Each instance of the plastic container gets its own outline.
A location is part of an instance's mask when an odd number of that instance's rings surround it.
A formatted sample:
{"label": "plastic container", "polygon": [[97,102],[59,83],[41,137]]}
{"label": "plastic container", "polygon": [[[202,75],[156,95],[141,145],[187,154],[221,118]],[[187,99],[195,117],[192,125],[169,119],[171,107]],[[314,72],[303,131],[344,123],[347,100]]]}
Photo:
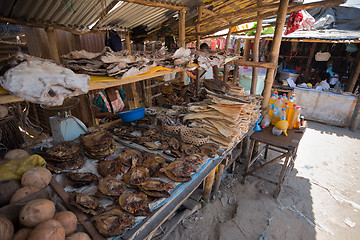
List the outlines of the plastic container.
{"label": "plastic container", "polygon": [[268,127],[270,124],[271,120],[271,116],[267,115],[265,115],[261,122],[261,127],[264,128]]}
{"label": "plastic container", "polygon": [[273,115],[274,105],[277,98],[276,98],[275,94],[272,94],[272,96],[269,101],[269,105],[268,109],[269,107],[268,111],[268,115],[271,116]]}
{"label": "plastic container", "polygon": [[298,108],[296,104],[293,105],[292,115],[290,117],[288,122],[289,122],[288,130],[289,129],[293,129],[294,127],[295,122],[297,119],[299,112],[300,111],[296,108]]}
{"label": "plastic container", "polygon": [[301,111],[301,107],[299,106],[297,106],[296,111],[296,117],[295,121],[294,126],[295,129],[299,129],[301,125],[300,122],[301,122],[300,117]]}
{"label": "plastic container", "polygon": [[282,108],[280,116],[280,121],[286,121],[286,109],[284,108]]}
{"label": "plastic container", "polygon": [[278,98],[275,103],[274,106],[273,116],[272,117],[271,124],[275,125],[280,119],[281,110],[282,108],[283,102],[281,97],[278,97]]}
{"label": "plastic container", "polygon": [[145,109],[144,107],[140,108],[136,108],[128,111],[121,112],[117,114],[122,120],[124,122],[129,122],[134,121],[140,119],[144,117]]}
{"label": "plastic container", "polygon": [[[283,69],[280,73],[279,81],[288,80],[286,79],[290,78],[295,82],[299,75],[298,73],[297,75],[295,70],[287,69]],[[290,70],[292,71],[289,71]]]}

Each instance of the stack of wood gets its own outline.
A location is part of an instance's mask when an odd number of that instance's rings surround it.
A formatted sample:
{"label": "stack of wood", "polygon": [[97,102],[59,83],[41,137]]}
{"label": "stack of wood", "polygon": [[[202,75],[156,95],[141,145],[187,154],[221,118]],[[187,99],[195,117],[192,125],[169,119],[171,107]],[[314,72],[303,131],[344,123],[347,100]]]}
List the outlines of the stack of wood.
{"label": "stack of wood", "polygon": [[190,120],[192,126],[202,128],[206,134],[208,134],[213,141],[216,142],[225,147],[230,146],[232,142],[239,140],[254,124],[260,115],[260,98],[253,95],[244,95],[242,90],[237,87],[226,86],[221,93],[216,93],[209,90],[205,89],[207,100],[203,102],[208,104],[204,105],[187,107],[192,112],[184,117],[184,120]]}

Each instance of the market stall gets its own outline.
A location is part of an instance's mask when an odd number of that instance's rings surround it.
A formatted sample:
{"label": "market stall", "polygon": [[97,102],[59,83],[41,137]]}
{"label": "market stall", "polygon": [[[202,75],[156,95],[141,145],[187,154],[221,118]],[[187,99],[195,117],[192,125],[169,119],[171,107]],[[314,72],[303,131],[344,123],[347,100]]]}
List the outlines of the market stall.
{"label": "market stall", "polygon": [[[29,152],[17,150],[12,158],[5,158],[8,162],[0,164],[3,180],[13,180],[13,187],[8,191],[0,209],[7,217],[2,221],[7,226],[9,238],[20,233],[19,223],[34,230],[26,230],[32,240],[56,232],[61,240],[77,231],[79,235],[85,231],[94,239],[142,239],[151,238],[159,227],[176,212],[203,183],[202,199],[209,202],[215,179],[215,190],[219,188],[223,171],[235,163],[242,150],[242,142],[250,133],[261,114],[261,106],[267,106],[277,64],[282,31],[287,11],[302,9],[302,5],[289,4],[288,0],[274,1],[270,3],[232,1],[230,9],[226,3],[216,1],[203,6],[197,6],[195,28],[185,28],[185,14],[191,16],[195,1],[186,1],[187,5],[134,0],[130,1],[113,1],[108,5],[92,3],[81,8],[76,4],[64,7],[50,1],[46,6],[59,11],[49,25],[46,13],[35,22],[27,21],[35,14],[30,10],[23,19],[14,13],[23,9],[16,2],[13,11],[2,14],[0,20],[24,24],[34,27],[47,27],[39,42],[47,43],[40,55],[52,59],[57,63],[25,54],[16,54],[7,59],[1,67],[3,73],[1,85],[13,95],[0,95],[0,104],[10,103],[24,100],[43,105],[44,109],[51,109],[48,105],[53,105],[59,114],[52,118],[54,125],[52,138],[43,139],[42,143],[29,146],[28,150],[35,154],[28,156]],[[255,38],[256,43],[254,61],[238,61],[238,55],[230,59],[237,66],[250,66],[254,68],[251,94],[256,89],[257,67],[263,67],[269,69],[266,79],[264,98],[252,94],[246,95],[243,88],[227,83],[226,54],[193,52],[186,48],[186,32],[190,35],[187,40],[196,39],[199,48],[200,37],[223,28],[229,28],[225,49],[228,49],[232,27],[243,21],[258,20],[259,29],[263,18],[278,15],[270,62],[259,62],[258,53],[259,33]],[[139,108],[133,103],[132,109],[124,114],[135,114],[136,118],[117,121],[91,128],[72,118],[68,112],[76,103],[66,106],[64,99],[86,95],[88,91],[129,84],[134,95],[139,91],[134,83],[176,72],[180,75],[178,79],[172,79],[168,82],[152,84],[160,88],[160,93],[148,98],[158,107]],[[100,54],[79,50],[61,55],[54,28],[72,31],[77,34],[89,31],[82,29],[84,25],[95,32],[105,28],[120,30],[125,38],[126,50],[115,52],[106,48]],[[163,30],[162,22],[174,27],[174,21],[178,32],[178,48],[173,54],[161,50],[150,53],[133,51],[130,39],[136,44],[142,39],[153,35],[151,31]],[[214,79],[196,80],[185,86],[185,70],[194,70],[191,64],[196,57],[199,65],[224,65],[224,81]],[[67,221],[58,216],[65,212],[73,212],[71,231],[66,225]],[[17,114],[27,122],[28,105]],[[187,203],[190,212],[199,208],[199,197],[194,204]],[[148,25],[146,31],[135,32],[143,23]],[[80,101],[78,108],[86,109],[84,102]],[[238,7],[247,18],[237,15]],[[86,13],[84,18],[69,14]],[[226,21],[225,16],[233,18],[234,22]],[[221,23],[214,25],[214,18]],[[332,5],[343,1],[331,1]],[[26,134],[31,135],[25,129],[20,128]],[[64,20],[60,13],[69,17]],[[144,92],[152,86],[143,87]],[[133,19],[140,18],[134,25]],[[56,130],[63,139],[56,136]],[[174,20],[174,13],[179,16]],[[19,86],[19,79],[23,80]]]}

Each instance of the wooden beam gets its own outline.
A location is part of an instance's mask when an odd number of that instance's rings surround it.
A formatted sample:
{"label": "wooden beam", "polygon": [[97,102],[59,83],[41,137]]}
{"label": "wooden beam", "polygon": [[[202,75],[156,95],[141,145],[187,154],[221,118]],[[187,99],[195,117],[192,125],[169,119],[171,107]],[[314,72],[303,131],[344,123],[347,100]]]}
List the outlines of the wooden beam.
{"label": "wooden beam", "polygon": [[307,60],[305,71],[305,75],[306,81],[309,76],[310,72],[310,68],[313,57],[314,59],[315,52],[317,45],[317,44],[318,43],[314,42],[311,47],[311,48],[309,56]]}
{"label": "wooden beam", "polygon": [[179,12],[179,47],[184,47],[185,49],[185,10],[181,9]]}
{"label": "wooden beam", "polygon": [[235,61],[235,63],[239,66],[253,67],[257,67],[271,69],[275,69],[277,67],[277,63],[267,62],[261,62],[245,61]]}
{"label": "wooden beam", "polygon": [[214,182],[216,170],[216,168],[214,168],[206,178],[205,181],[204,187],[203,198],[205,202],[209,202],[210,200],[211,193],[213,184]]}
{"label": "wooden beam", "polygon": [[[231,12],[221,13],[219,14],[212,12],[211,17],[206,18],[201,21],[200,20],[200,24],[213,21],[220,19],[228,19],[233,17],[240,18],[240,17],[248,15],[250,13],[255,12],[260,10],[265,11],[271,9],[276,9],[279,7],[279,3],[272,3],[274,4],[270,4],[259,7],[259,6],[247,8],[245,8]],[[224,22],[230,22],[225,20]]]}
{"label": "wooden beam", "polygon": [[58,50],[58,46],[57,41],[56,34],[53,28],[49,28],[45,30],[47,35],[49,48],[51,60],[52,58],[56,63],[60,64],[60,59]]}
{"label": "wooden beam", "polygon": [[230,42],[231,35],[232,31],[232,27],[230,27],[228,31],[225,45],[225,51],[228,51],[229,46]]}
{"label": "wooden beam", "polygon": [[6,41],[0,40],[0,44],[11,45],[23,47],[27,46],[27,43],[25,42],[16,42]]}
{"label": "wooden beam", "polygon": [[[282,37],[284,25],[285,25],[286,18],[288,5],[289,4],[289,0],[280,0],[280,5],[276,21],[275,33],[274,34],[272,45],[270,53],[271,58],[271,62],[277,66]],[[264,110],[267,108],[268,104],[270,98],[271,90],[274,80],[276,67],[275,68],[271,68],[267,70],[264,89],[262,94],[264,98],[262,102],[262,109]]]}
{"label": "wooden beam", "polygon": [[358,50],[357,54],[356,59],[353,66],[351,75],[350,75],[351,77],[348,82],[347,87],[348,88],[346,88],[348,92],[353,92],[354,90],[355,85],[358,79],[360,72],[360,50]]}
{"label": "wooden beam", "polygon": [[[202,19],[203,6],[199,6],[198,9],[198,20],[196,26],[196,33],[199,34],[200,32],[200,23]],[[200,50],[200,35],[197,35],[196,48],[196,50]]]}
{"label": "wooden beam", "polygon": [[[217,16],[219,15],[214,12],[206,8],[204,8],[203,11],[204,13],[210,15],[215,18],[221,21],[226,24],[230,24],[231,23],[227,20],[221,17],[219,17]],[[202,22],[204,21],[200,22],[200,25]]]}
{"label": "wooden beam", "polygon": [[96,24],[91,28],[93,29],[98,28],[98,27],[102,22],[105,18],[109,12],[120,0],[114,0],[104,9],[103,10],[97,18],[98,20]]}
{"label": "wooden beam", "polygon": [[360,96],[359,94],[355,108],[354,113],[351,120],[351,131],[356,131],[359,124],[360,118]]}
{"label": "wooden beam", "polygon": [[148,0],[122,0],[125,2],[133,3],[148,6],[153,7],[164,8],[169,9],[175,11],[185,10],[189,10],[189,8],[185,6],[181,6],[169,4],[158,2],[156,2]]}
{"label": "wooden beam", "polygon": [[241,50],[240,52],[241,48],[241,39],[239,38],[237,39],[236,40],[236,48],[235,53],[236,55],[240,55]]}
{"label": "wooden beam", "polygon": [[[279,12],[276,8],[275,10],[267,12],[258,16],[250,17],[246,18],[242,18],[238,21],[214,29],[207,32],[202,33],[201,35],[208,35],[213,34],[219,31],[223,30],[232,26],[236,26],[241,24],[259,20],[259,19],[263,19],[277,15],[278,15]],[[327,1],[323,1],[312,3],[299,5],[288,8],[285,12],[286,14],[294,11],[298,11],[304,9],[311,9],[316,8],[333,6],[337,6],[347,1],[345,0],[325,0]]]}
{"label": "wooden beam", "polygon": [[[261,19],[260,18],[257,22],[256,33],[254,42],[253,47],[253,60],[255,63],[259,62],[259,52],[260,38],[262,30],[262,26],[263,20]],[[252,79],[250,91],[250,94],[255,94],[256,96],[256,90],[258,78],[258,68],[256,67],[255,66],[252,70]],[[261,0],[258,0],[258,7],[261,8]],[[259,10],[258,15],[260,15],[260,11]]]}
{"label": "wooden beam", "polygon": [[245,39],[245,44],[244,48],[243,57],[244,61],[248,61],[249,59],[251,44],[251,39]]}

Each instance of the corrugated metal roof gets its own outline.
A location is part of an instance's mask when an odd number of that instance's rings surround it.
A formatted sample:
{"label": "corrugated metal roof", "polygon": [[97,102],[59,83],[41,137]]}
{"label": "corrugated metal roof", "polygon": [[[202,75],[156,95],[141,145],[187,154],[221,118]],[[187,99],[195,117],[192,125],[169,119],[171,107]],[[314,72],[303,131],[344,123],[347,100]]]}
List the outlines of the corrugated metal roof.
{"label": "corrugated metal roof", "polygon": [[[105,7],[115,0],[89,0],[85,1],[75,0],[26,0],[22,1],[8,0],[0,0],[0,16],[13,19],[20,21],[48,25],[56,25],[75,30],[88,30],[94,23],[98,21]],[[176,12],[168,9],[151,7],[127,2],[122,2],[122,4],[117,4],[118,8],[115,9],[106,16],[96,28],[110,28],[118,30],[123,29],[131,29],[138,26],[146,26],[148,30],[173,17]],[[190,7],[201,4],[202,0],[163,0],[162,3],[186,6]]]}

